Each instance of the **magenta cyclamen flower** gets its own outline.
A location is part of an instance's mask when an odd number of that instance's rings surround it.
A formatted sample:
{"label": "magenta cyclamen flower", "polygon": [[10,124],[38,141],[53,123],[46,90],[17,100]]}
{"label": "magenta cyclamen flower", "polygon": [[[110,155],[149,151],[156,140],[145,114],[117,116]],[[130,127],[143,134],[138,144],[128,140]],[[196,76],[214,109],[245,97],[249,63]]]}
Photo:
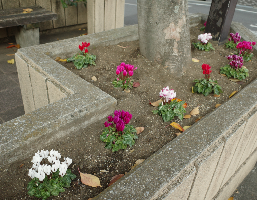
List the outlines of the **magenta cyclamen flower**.
{"label": "magenta cyclamen flower", "polygon": [[248,41],[245,41],[238,43],[239,44],[235,47],[239,50],[239,54],[243,54],[248,51],[249,53],[251,51],[253,47],[251,46],[256,44],[254,42],[252,43]]}
{"label": "magenta cyclamen flower", "polygon": [[138,68],[136,67],[132,66],[134,65],[125,64],[123,61],[118,67],[117,65],[116,73],[118,76],[121,72],[123,75],[123,76],[127,76],[127,75],[131,76],[133,75],[133,71]]}
{"label": "magenta cyclamen flower", "polygon": [[231,40],[232,39],[234,43],[236,43],[240,42],[241,36],[240,37],[239,33],[234,33],[236,34],[230,33],[231,39],[230,37],[229,40],[230,42]]}
{"label": "magenta cyclamen flower", "polygon": [[[115,110],[114,113],[114,117],[111,116],[111,115],[107,117],[108,119],[109,120],[104,123],[105,127],[107,127],[111,126],[116,128],[116,131],[121,131],[121,133],[124,129],[126,124],[128,124],[132,118],[132,114],[131,114],[128,112],[122,110],[122,111]],[[113,123],[108,123],[111,122]]]}
{"label": "magenta cyclamen flower", "polygon": [[237,69],[242,67],[243,65],[243,60],[244,62],[243,57],[236,55],[230,55],[226,57],[228,58],[226,59],[231,60],[231,59],[233,60],[229,63],[231,67]]}

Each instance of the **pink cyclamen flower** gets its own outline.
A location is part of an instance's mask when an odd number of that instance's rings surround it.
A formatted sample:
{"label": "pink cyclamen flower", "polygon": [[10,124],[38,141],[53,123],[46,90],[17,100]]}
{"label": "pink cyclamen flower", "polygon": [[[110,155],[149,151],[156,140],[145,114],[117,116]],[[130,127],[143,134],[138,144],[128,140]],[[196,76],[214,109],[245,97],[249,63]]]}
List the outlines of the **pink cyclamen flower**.
{"label": "pink cyclamen flower", "polygon": [[212,39],[211,33],[204,33],[206,34],[201,34],[198,36],[198,40],[202,41],[201,42],[206,44],[207,42],[208,44],[208,40],[211,39]]}
{"label": "pink cyclamen flower", "polygon": [[252,42],[253,47],[256,43],[257,42]]}
{"label": "pink cyclamen flower", "polygon": [[117,68],[116,73],[117,76],[118,74],[119,76],[120,72]]}
{"label": "pink cyclamen flower", "polygon": [[160,93],[159,92],[160,97],[164,98],[164,101],[167,102],[172,99],[176,97],[176,94],[172,88],[170,91],[169,86],[168,86],[164,88],[163,88]]}
{"label": "pink cyclamen flower", "polygon": [[207,21],[205,21],[204,25],[206,28],[207,22]]}
{"label": "pink cyclamen flower", "polygon": [[129,71],[129,76],[133,76],[133,71]]}

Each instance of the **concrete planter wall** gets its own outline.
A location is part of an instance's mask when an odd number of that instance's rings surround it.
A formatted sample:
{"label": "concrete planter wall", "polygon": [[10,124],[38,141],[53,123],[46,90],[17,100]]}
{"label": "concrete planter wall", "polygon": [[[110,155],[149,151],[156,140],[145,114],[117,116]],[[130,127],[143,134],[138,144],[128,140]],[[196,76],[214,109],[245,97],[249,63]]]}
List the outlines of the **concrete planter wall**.
{"label": "concrete planter wall", "polygon": [[[180,136],[166,145],[141,164],[99,195],[93,199],[139,199],[198,199],[218,199],[223,200],[228,198],[253,167],[257,159],[257,127],[256,123],[257,117],[257,79],[232,98],[188,129]],[[112,97],[73,74],[53,60],[57,55],[70,56],[77,51],[77,46],[83,41],[91,42],[92,46],[116,44],[123,41],[132,41],[138,39],[138,30],[136,25],[104,32],[32,47],[20,49],[16,55],[16,59],[22,93],[27,114],[11,121],[0,125],[1,150],[0,161],[0,167],[10,164],[14,161],[32,156],[33,152],[43,148],[57,137],[63,137],[69,134],[77,132],[91,123],[106,116],[114,110],[116,102]],[[240,24],[234,22],[231,28],[242,35],[244,40],[257,41],[256,37],[248,30]],[[191,15],[189,20],[192,27],[201,21],[201,15]],[[257,53],[256,48],[253,53]]]}

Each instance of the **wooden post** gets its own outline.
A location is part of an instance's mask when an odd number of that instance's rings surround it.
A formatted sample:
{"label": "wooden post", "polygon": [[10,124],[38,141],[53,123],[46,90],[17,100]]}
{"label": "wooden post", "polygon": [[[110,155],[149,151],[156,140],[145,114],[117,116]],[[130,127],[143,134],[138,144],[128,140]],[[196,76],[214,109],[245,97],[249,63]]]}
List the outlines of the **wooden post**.
{"label": "wooden post", "polygon": [[229,33],[231,24],[234,14],[237,3],[238,0],[212,0],[212,2],[208,18],[207,23],[205,30],[206,33],[211,33],[212,35],[212,39],[218,41],[219,41],[219,45],[225,42]]}

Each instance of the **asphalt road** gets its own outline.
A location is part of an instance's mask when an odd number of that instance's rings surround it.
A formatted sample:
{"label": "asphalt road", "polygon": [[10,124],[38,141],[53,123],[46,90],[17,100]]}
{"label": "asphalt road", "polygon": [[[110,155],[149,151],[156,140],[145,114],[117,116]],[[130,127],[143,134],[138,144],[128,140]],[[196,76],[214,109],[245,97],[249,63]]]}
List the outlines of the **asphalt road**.
{"label": "asphalt road", "polygon": [[[257,8],[255,8],[238,4],[235,11],[233,21],[240,22],[254,33],[257,35]],[[136,24],[138,23],[137,18],[137,0],[125,0],[125,17],[124,21],[125,25],[131,25]],[[207,1],[202,1],[188,0],[188,3],[189,13],[201,13],[208,14],[210,8],[211,2]]]}

